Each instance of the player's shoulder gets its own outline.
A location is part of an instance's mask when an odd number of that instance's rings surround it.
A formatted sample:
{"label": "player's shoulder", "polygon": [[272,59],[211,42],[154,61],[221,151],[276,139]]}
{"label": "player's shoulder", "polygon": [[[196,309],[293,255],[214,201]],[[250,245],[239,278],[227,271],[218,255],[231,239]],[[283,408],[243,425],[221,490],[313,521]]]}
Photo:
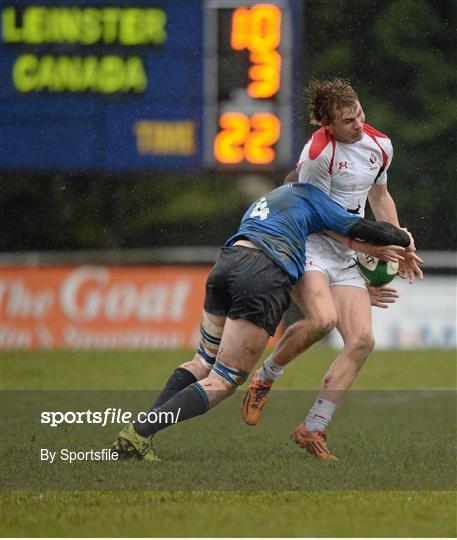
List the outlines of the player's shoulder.
{"label": "player's shoulder", "polygon": [[370,137],[370,138],[381,150],[383,161],[383,165],[385,168],[391,158],[392,160],[393,152],[393,148],[392,143],[389,137],[385,134],[377,130],[369,124],[364,124],[364,133]]}
{"label": "player's shoulder", "polygon": [[308,142],[309,148],[309,159],[314,160],[323,154],[323,152],[330,144],[334,146],[335,139],[333,137],[330,133],[328,129],[322,127],[315,131]]}
{"label": "player's shoulder", "polygon": [[371,137],[374,138],[382,139],[386,139],[390,140],[389,136],[379,131],[372,126],[366,123],[365,123],[363,128],[365,133]]}

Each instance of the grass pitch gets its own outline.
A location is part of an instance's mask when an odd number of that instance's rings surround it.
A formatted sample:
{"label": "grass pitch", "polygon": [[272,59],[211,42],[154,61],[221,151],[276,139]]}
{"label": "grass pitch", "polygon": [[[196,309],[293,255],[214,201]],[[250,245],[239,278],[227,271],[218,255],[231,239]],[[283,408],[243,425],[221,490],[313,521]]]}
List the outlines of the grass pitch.
{"label": "grass pitch", "polygon": [[[374,353],[355,385],[360,391],[350,394],[336,414],[331,431],[331,446],[341,459],[336,466],[315,461],[288,441],[289,431],[302,419],[316,392],[301,392],[297,390],[318,388],[321,377],[335,352],[318,347],[291,365],[279,383],[260,425],[253,428],[243,425],[237,414],[241,393],[204,416],[163,432],[157,438],[157,450],[164,460],[155,470],[140,462],[109,463],[95,469],[86,463],[52,465],[39,463],[34,453],[50,430],[35,434],[26,417],[47,400],[56,404],[66,394],[69,402],[64,410],[93,397],[94,392],[77,392],[82,389],[105,390],[101,395],[135,396],[141,403],[150,392],[107,392],[113,390],[159,388],[176,365],[191,357],[192,352],[107,352],[5,353],[1,366],[4,390],[28,389],[28,393],[6,393],[16,398],[14,414],[4,419],[5,432],[19,428],[20,437],[6,437],[2,447],[2,536],[456,536],[455,502],[455,394],[446,390],[455,387],[456,367],[454,354],[436,351]],[[71,426],[52,434],[54,444],[76,449],[106,446],[118,426],[79,433]],[[74,392],[34,392],[40,389],[70,390]]]}

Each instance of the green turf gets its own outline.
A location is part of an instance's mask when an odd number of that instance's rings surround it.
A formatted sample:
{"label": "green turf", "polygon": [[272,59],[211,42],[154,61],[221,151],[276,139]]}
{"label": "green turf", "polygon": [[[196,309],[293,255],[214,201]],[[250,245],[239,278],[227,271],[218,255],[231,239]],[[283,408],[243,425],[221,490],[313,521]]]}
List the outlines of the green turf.
{"label": "green turf", "polygon": [[[312,400],[315,392],[275,391],[261,425],[251,429],[238,421],[239,396],[235,396],[209,414],[161,433],[155,444],[164,461],[153,469],[142,463],[122,462],[94,468],[83,463],[72,466],[37,465],[35,452],[50,435],[49,428],[31,433],[26,414],[47,404],[61,404],[62,396],[69,396],[66,410],[92,399],[95,393],[29,392],[19,395],[12,413],[3,417],[3,434],[21,425],[21,437],[8,436],[2,445],[3,487],[10,486],[2,495],[2,536],[456,536],[455,502],[455,397],[449,392],[428,390],[455,388],[455,354],[441,351],[413,352],[378,352],[372,355],[356,384],[362,391],[351,393],[337,412],[331,430],[332,446],[341,459],[335,466],[315,461],[286,440]],[[107,352],[3,353],[1,367],[3,389],[124,389],[159,388],[175,365],[189,358],[191,352]],[[316,388],[334,353],[327,349],[317,348],[291,365],[278,388]],[[105,445],[113,428],[76,431],[72,425],[53,435],[55,443],[71,447],[78,438],[82,448]],[[99,399],[120,395],[127,404],[132,396],[140,404],[150,393],[99,393]],[[377,392],[373,389],[427,389],[427,391]],[[30,491],[33,482],[45,489]],[[15,394],[9,391],[10,409]],[[56,491],[58,485],[71,491]]]}
{"label": "green turf", "polygon": [[[1,370],[3,388],[24,389],[91,389],[131,389],[160,388],[167,376],[176,365],[192,358],[194,351],[125,351],[105,352],[91,351],[33,352],[27,353],[6,351],[2,353]],[[377,351],[372,354],[357,379],[354,388],[363,389],[389,389],[396,388],[407,389],[426,388],[431,389],[456,387],[457,367],[455,351],[430,350],[428,351]],[[332,349],[321,347],[315,347],[290,364],[282,378],[276,384],[275,388],[300,389],[314,389],[319,387],[323,374],[336,354]]]}
{"label": "green turf", "polygon": [[109,536],[113,537],[186,536],[194,537],[269,536],[323,537],[342,536],[452,537],[456,536],[455,517],[456,493],[412,492],[324,492],[302,493],[282,491],[276,492],[241,493],[221,492],[128,492],[122,493],[100,492],[46,492],[42,494],[16,493],[3,495],[4,521],[2,532],[4,536]]}
{"label": "green turf", "polygon": [[[412,489],[451,490],[455,488],[457,467],[456,456],[455,394],[451,391],[355,391],[346,396],[344,403],[336,415],[332,435],[332,450],[343,459],[335,463],[324,463],[319,466],[289,440],[290,432],[302,419],[303,413],[313,402],[314,392],[274,390],[261,423],[253,428],[241,422],[239,411],[241,391],[207,414],[158,434],[153,442],[157,453],[165,459],[158,467],[142,462],[76,461],[72,464],[59,460],[52,464],[40,460],[40,449],[98,450],[109,447],[124,424],[100,425],[76,424],[54,427],[39,424],[41,411],[102,411],[110,407],[136,412],[149,406],[153,398],[149,391],[8,391],[3,393],[1,405],[2,440],[0,444],[1,478],[5,487],[13,489],[124,489],[273,490]],[[264,474],[265,463],[270,468],[269,475]],[[21,425],[21,437],[17,438],[17,427]],[[201,460],[193,456],[204,456],[204,468]]]}

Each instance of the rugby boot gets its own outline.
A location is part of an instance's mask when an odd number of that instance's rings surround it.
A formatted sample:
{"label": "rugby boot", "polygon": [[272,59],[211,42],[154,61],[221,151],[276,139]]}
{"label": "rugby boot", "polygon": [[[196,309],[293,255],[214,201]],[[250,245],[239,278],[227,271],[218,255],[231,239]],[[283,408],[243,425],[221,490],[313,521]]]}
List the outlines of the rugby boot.
{"label": "rugby boot", "polygon": [[292,438],[297,445],[306,450],[312,455],[318,459],[323,460],[330,460],[334,461],[337,460],[336,456],[332,454],[327,445],[327,437],[325,432],[315,431],[308,431],[303,424],[298,425],[292,433]]}
{"label": "rugby boot", "polygon": [[249,386],[243,398],[241,406],[241,412],[243,421],[249,425],[255,425],[260,421],[263,410],[269,398],[270,392],[272,385],[261,381],[257,378],[258,370],[253,375],[249,384]]}
{"label": "rugby boot", "polygon": [[119,458],[122,459],[137,458],[147,462],[157,462],[161,460],[155,453],[152,446],[152,437],[146,437],[142,436],[135,431],[132,423],[130,423],[121,430],[116,441],[112,444],[112,450],[113,450],[119,453]]}

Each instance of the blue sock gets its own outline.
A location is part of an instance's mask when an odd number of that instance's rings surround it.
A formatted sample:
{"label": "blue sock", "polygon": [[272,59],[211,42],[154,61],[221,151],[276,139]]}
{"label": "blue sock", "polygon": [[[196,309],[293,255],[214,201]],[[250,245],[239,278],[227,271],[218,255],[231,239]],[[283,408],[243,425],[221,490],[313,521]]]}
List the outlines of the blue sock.
{"label": "blue sock", "polygon": [[164,404],[149,411],[149,421],[142,423],[136,421],[134,425],[135,430],[142,436],[149,436],[153,435],[159,431],[168,427],[173,424],[204,414],[210,407],[208,397],[206,392],[200,384],[196,382],[185,388],[174,395]]}
{"label": "blue sock", "polygon": [[149,410],[151,411],[155,408],[160,406],[169,400],[171,397],[197,380],[195,376],[188,370],[179,366],[169,378],[161,392]]}

